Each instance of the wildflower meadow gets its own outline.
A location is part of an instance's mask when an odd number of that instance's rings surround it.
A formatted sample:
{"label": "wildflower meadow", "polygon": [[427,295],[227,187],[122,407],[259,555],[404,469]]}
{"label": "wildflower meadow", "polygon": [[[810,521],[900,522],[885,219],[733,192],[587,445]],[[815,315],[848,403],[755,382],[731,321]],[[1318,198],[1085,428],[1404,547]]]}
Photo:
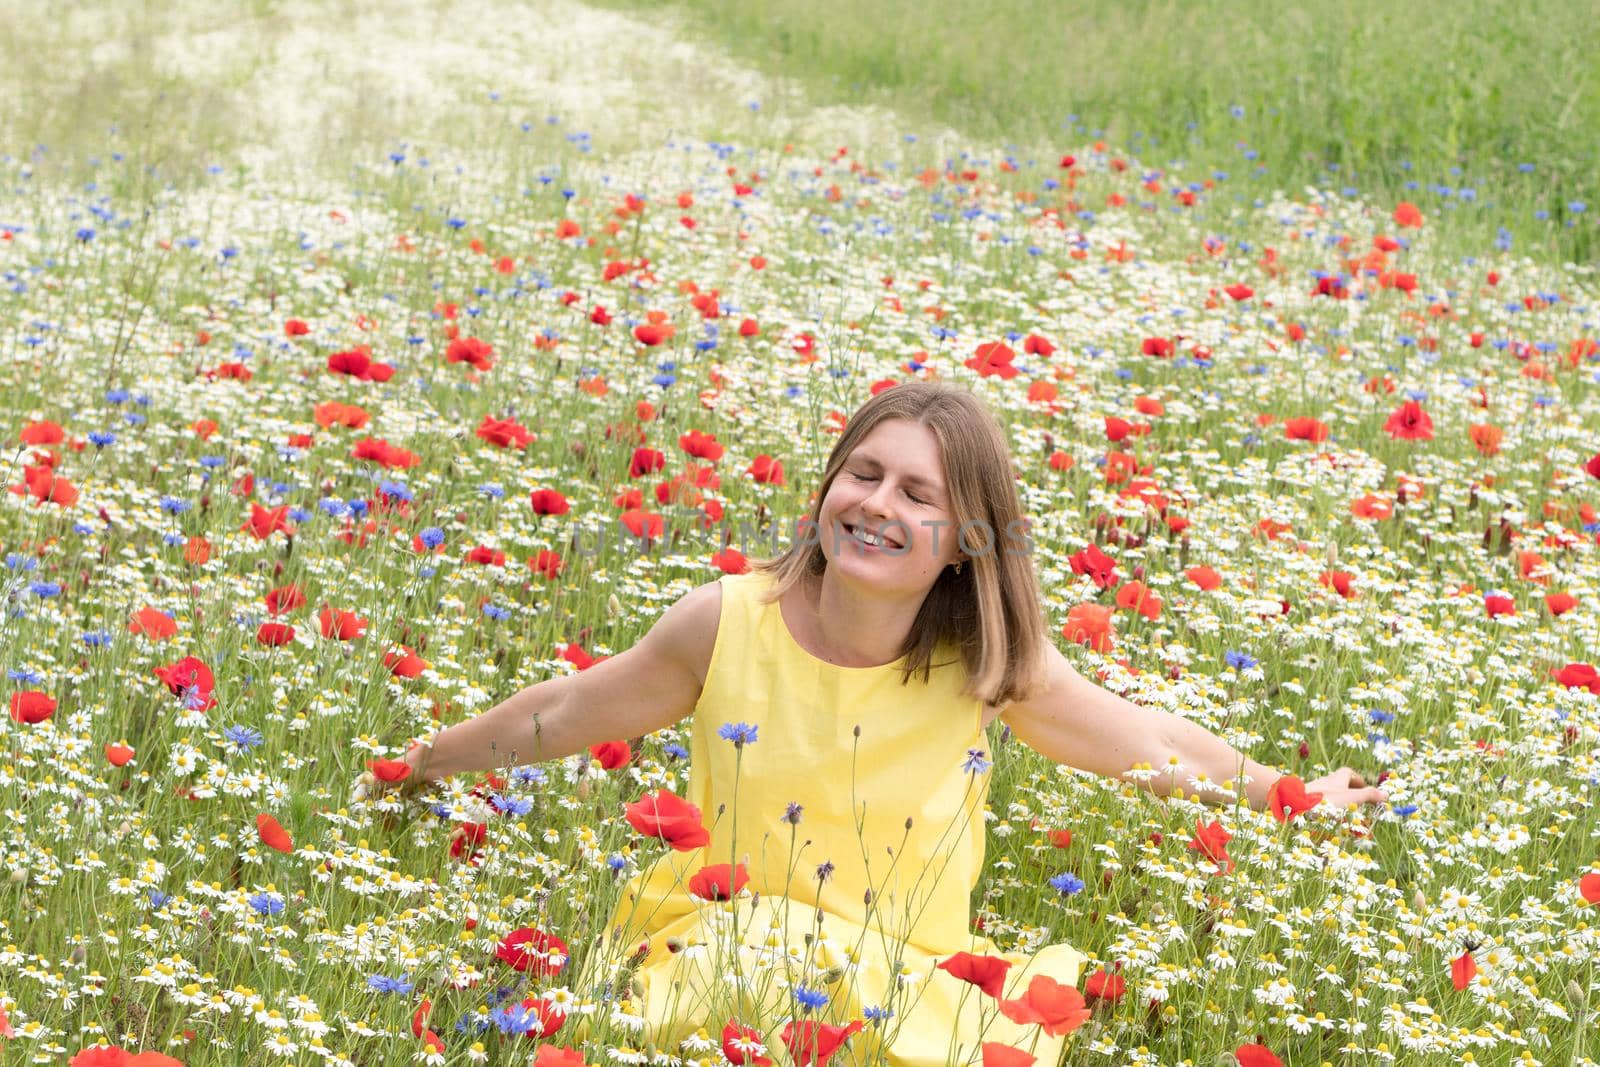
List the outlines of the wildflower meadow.
{"label": "wildflower meadow", "polygon": [[[674,28],[609,9],[416,4],[276,5],[12,12],[0,171],[0,431],[7,443],[0,507],[0,648],[9,714],[0,717],[0,1062],[47,1064],[884,1064],[890,1007],[830,1028],[813,1023],[856,961],[847,947],[817,943],[782,1014],[726,1017],[666,1048],[643,1035],[626,957],[601,952],[603,927],[626,880],[679,845],[663,813],[687,782],[689,723],[544,764],[515,763],[411,796],[355,793],[357,776],[399,777],[409,742],[630,647],[675,600],[789,538],[849,413],[872,393],[920,378],[956,382],[981,396],[1008,430],[1052,632],[1079,670],[1120,694],[1191,717],[1254,758],[1306,781],[1348,764],[1389,795],[1386,806],[1334,811],[1307,796],[1275,815],[1198,799],[1208,786],[1180,764],[1129,769],[1186,784],[1172,799],[1048,764],[995,721],[967,770],[989,778],[987,864],[972,903],[975,930],[1020,951],[1066,941],[1088,955],[1075,1013],[1017,999],[987,1009],[1071,1035],[1070,1064],[1595,1064],[1600,949],[1600,278],[1593,265],[1444,226],[1437,192],[1287,184],[1257,155],[1228,172],[1147,156],[1077,123],[1029,146],[983,141],[873,107],[825,106]],[[704,906],[737,914],[750,900],[730,871],[709,871],[692,887]],[[951,1064],[1027,1065],[1027,1043],[951,1050]],[[28,76],[49,55],[71,55],[77,82]]]}

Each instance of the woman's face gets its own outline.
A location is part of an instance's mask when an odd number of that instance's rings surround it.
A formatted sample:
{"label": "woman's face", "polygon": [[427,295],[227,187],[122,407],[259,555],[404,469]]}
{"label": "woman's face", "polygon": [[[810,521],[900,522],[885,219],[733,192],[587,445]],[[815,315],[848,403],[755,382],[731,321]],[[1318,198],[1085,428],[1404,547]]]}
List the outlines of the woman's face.
{"label": "woman's face", "polygon": [[[927,427],[902,418],[882,421],[860,441],[842,466],[820,507],[821,546],[830,565],[844,575],[870,584],[907,589],[931,587],[943,567],[968,557],[958,543],[956,522],[944,480],[938,441]],[[881,531],[882,545],[867,546],[858,535]]]}

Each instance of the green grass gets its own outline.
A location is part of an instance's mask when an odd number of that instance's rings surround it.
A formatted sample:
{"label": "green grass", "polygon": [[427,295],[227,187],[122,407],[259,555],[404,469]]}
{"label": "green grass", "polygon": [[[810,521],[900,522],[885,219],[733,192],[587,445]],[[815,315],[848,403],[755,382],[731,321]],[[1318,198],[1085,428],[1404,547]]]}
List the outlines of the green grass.
{"label": "green grass", "polygon": [[[1586,3],[1426,0],[1401,7],[1379,0],[1333,4],[1277,3],[1272,0],[1045,4],[1024,0],[972,4],[956,0],[677,0],[686,24],[759,67],[792,78],[830,102],[869,100],[893,105],[914,122],[940,122],[974,136],[1042,151],[1065,149],[1102,135],[1157,168],[1178,160],[1240,176],[1260,164],[1277,187],[1354,186],[1383,205],[1409,198],[1480,247],[1504,225],[1518,249],[1582,261],[1594,257],[1600,196],[1595,137],[1600,128],[1600,80],[1592,59],[1600,45],[1600,22]],[[607,6],[659,11],[659,2],[598,0]],[[1475,190],[1471,202],[1433,192],[1440,186]]]}

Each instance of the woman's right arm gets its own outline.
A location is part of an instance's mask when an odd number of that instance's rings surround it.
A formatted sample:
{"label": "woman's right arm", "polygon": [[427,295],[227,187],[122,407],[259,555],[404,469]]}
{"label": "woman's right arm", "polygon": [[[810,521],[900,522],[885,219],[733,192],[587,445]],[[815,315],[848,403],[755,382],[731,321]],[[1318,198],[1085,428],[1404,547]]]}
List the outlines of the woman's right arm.
{"label": "woman's right arm", "polygon": [[719,622],[721,590],[717,582],[708,582],[672,604],[634,646],[576,674],[555,677],[524,688],[482,714],[437,733],[431,746],[417,746],[405,758],[421,781],[438,780],[459,773],[541,763],[579,753],[603,741],[642,736],[671,725],[690,715],[698,701]]}

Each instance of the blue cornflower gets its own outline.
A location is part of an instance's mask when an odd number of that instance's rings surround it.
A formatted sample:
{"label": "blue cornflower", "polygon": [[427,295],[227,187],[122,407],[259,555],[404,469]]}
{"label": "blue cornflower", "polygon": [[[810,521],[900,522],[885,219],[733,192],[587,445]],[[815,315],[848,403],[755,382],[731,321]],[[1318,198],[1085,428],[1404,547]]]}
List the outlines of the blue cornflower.
{"label": "blue cornflower", "polygon": [[482,611],[484,615],[492,619],[499,620],[503,620],[510,617],[511,612],[508,608],[504,608],[491,603],[487,603],[483,605]]}
{"label": "blue cornflower", "polygon": [[201,466],[208,469],[214,469],[223,466],[226,462],[226,458],[222,456],[209,456],[201,456],[198,461]]}
{"label": "blue cornflower", "polygon": [[1048,883],[1063,896],[1071,896],[1083,890],[1086,884],[1075,875],[1069,872],[1065,872],[1051,878]]}
{"label": "blue cornflower", "polygon": [[687,749],[675,743],[669,743],[663,746],[663,753],[669,757],[675,759],[688,759],[690,754]]}
{"label": "blue cornflower", "polygon": [[30,584],[30,591],[40,598],[49,598],[61,594],[62,586],[58,583],[41,581]]}
{"label": "blue cornflower", "polygon": [[159,501],[159,505],[162,510],[175,515],[188,511],[192,507],[191,503],[183,499],[169,496],[162,496]]}
{"label": "blue cornflower", "polygon": [[[409,502],[413,500],[413,495],[411,491],[404,483],[384,480],[380,482],[378,488],[380,493],[384,495]],[[353,508],[355,502],[351,502]]]}
{"label": "blue cornflower", "polygon": [[895,1011],[876,1005],[864,1007],[862,1014],[865,1020],[874,1024],[884,1022],[895,1015]]}
{"label": "blue cornflower", "polygon": [[792,825],[796,825],[801,819],[804,806],[794,801],[788,801],[781,820]]}
{"label": "blue cornflower", "polygon": [[1415,804],[1406,804],[1393,807],[1392,809],[1395,814],[1403,817],[1412,815],[1419,810],[1419,806]]}
{"label": "blue cornflower", "polygon": [[431,550],[443,544],[446,538],[445,532],[441,528],[435,527],[428,527],[421,530],[417,536],[425,547]]}
{"label": "blue cornflower", "polygon": [[478,491],[493,499],[502,499],[505,495],[505,490],[500,485],[493,483],[485,483],[477,487]]}
{"label": "blue cornflower", "polygon": [[111,633],[104,631],[91,631],[83,634],[82,639],[88,647],[95,648],[110,645],[114,639]]}
{"label": "blue cornflower", "polygon": [[509,1003],[492,1012],[490,1016],[494,1024],[504,1034],[525,1034],[537,1027],[541,1027],[542,1023],[537,1009],[533,1007],[525,1007],[520,1003]]}
{"label": "blue cornflower", "polygon": [[814,990],[802,985],[797,985],[794,989],[795,998],[805,1010],[819,1010],[827,1004],[829,999],[828,995],[820,990]]}
{"label": "blue cornflower", "polygon": [[393,978],[383,975],[373,975],[368,977],[367,982],[369,988],[381,993],[392,993],[400,995],[408,995],[412,990],[415,984],[406,978]]}
{"label": "blue cornflower", "polygon": [[512,778],[517,784],[526,786],[531,785],[544,785],[548,780],[548,774],[541,768],[529,766],[523,766],[513,771]]}
{"label": "blue cornflower", "polygon": [[112,389],[106,393],[105,398],[108,403],[114,404],[120,404],[129,400],[131,395],[129,391],[125,389]]}
{"label": "blue cornflower", "polygon": [[496,794],[492,794],[490,799],[494,808],[502,813],[520,817],[531,812],[533,805],[530,800]]}
{"label": "blue cornflower", "polygon": [[757,725],[742,723],[724,723],[718,730],[718,736],[722,739],[732,742],[736,748],[742,748],[745,743],[753,744],[757,742]]}
{"label": "blue cornflower", "polygon": [[260,732],[247,726],[237,725],[228,728],[224,733],[224,738],[242,752],[257,747],[263,743],[264,737]]}
{"label": "blue cornflower", "polygon": [[1258,663],[1257,659],[1243,652],[1230,650],[1225,653],[1225,662],[1230,667],[1241,670],[1247,670],[1255,667]]}
{"label": "blue cornflower", "polygon": [[5,563],[8,569],[15,570],[34,571],[38,565],[37,560],[24,554],[14,552],[6,554]]}
{"label": "blue cornflower", "polygon": [[76,230],[76,235],[77,239],[83,242],[92,241],[97,232],[92,228],[84,227]]}
{"label": "blue cornflower", "polygon": [[968,759],[962,763],[961,768],[964,772],[977,774],[987,772],[992,765],[992,761],[986,759],[986,750],[973,748],[968,750]]}
{"label": "blue cornflower", "polygon": [[1375,724],[1386,724],[1394,721],[1395,717],[1393,713],[1375,709],[1368,711],[1368,716],[1370,721]]}
{"label": "blue cornflower", "polygon": [[263,892],[254,895],[247,899],[249,903],[262,916],[274,916],[281,913],[285,906],[283,901],[272,894]]}
{"label": "blue cornflower", "polygon": [[43,682],[43,677],[32,669],[9,669],[7,673],[8,680],[25,684],[34,685]]}
{"label": "blue cornflower", "polygon": [[615,853],[607,858],[607,865],[613,871],[620,871],[625,868],[627,861],[620,853]]}
{"label": "blue cornflower", "polygon": [[148,894],[148,898],[150,905],[153,909],[159,909],[164,906],[172,899],[170,895],[152,887]]}
{"label": "blue cornflower", "polygon": [[113,444],[117,439],[115,434],[107,431],[96,430],[88,433],[88,440],[98,448]]}

